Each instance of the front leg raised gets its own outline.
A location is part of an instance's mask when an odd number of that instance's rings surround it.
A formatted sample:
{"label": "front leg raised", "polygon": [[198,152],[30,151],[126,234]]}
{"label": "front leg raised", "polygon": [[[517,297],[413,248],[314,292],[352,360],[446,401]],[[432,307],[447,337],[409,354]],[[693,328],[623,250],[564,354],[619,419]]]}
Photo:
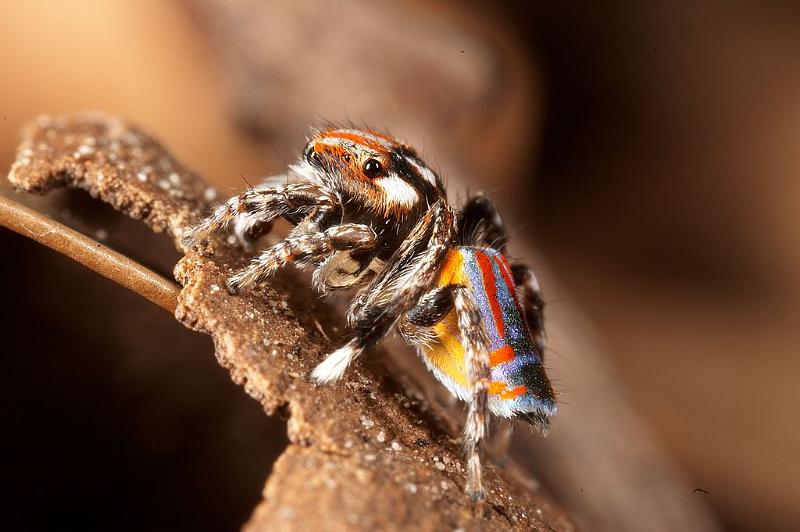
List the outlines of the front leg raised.
{"label": "front leg raised", "polygon": [[342,206],[337,196],[325,187],[312,183],[291,183],[291,184],[260,187],[247,190],[229,200],[215,209],[213,213],[190,231],[184,238],[184,243],[188,246],[195,245],[215,232],[227,228],[231,223],[235,223],[237,235],[241,238],[250,229],[261,223],[265,223],[281,216],[295,224],[309,215],[312,211],[329,219],[334,219],[336,214],[341,212]]}
{"label": "front leg raised", "polygon": [[317,264],[333,253],[339,251],[365,251],[375,248],[377,241],[377,236],[373,229],[366,225],[349,223],[334,226],[324,231],[309,233],[291,234],[283,241],[267,249],[253,259],[247,267],[233,275],[228,281],[228,291],[235,293],[275,273],[280,269],[292,263],[299,265]]}

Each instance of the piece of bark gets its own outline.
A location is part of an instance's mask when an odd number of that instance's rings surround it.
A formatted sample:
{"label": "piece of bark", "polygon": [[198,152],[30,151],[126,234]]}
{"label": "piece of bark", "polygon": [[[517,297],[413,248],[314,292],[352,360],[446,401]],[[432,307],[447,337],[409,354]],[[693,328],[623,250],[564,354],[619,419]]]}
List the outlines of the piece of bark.
{"label": "piece of bark", "polygon": [[[475,506],[463,492],[465,475],[457,439],[446,429],[447,423],[421,396],[390,377],[391,365],[371,354],[368,361],[354,365],[340,384],[317,388],[308,377],[309,371],[337,345],[327,337],[341,326],[339,318],[313,294],[301,276],[288,272],[238,297],[224,290],[226,276],[247,259],[243,251],[221,237],[196,250],[189,250],[174,271],[183,286],[175,316],[187,327],[212,335],[218,360],[238,383],[270,413],[279,412],[288,417],[290,447],[278,461],[265,487],[265,497],[246,526],[250,530],[314,528],[360,530],[370,529],[571,530],[575,528],[565,514],[511,463],[503,468],[488,463],[486,469],[487,499]],[[9,177],[15,187],[39,194],[58,186],[75,186],[86,190],[134,218],[141,218],[156,231],[167,230],[180,249],[180,235],[201,217],[206,201],[214,198],[212,190],[141,131],[117,119],[94,113],[58,118],[41,118],[27,128]]]}
{"label": "piece of bark", "polygon": [[69,117],[65,116],[57,117],[42,116],[26,127],[8,178],[15,188],[42,195],[55,187],[68,186],[80,188],[136,219],[141,219],[156,232],[167,231],[174,239],[179,249],[183,249],[178,238],[183,229],[198,221],[204,208],[216,198],[216,190],[178,162],[154,140],[137,128],[119,119],[95,112],[88,112]]}

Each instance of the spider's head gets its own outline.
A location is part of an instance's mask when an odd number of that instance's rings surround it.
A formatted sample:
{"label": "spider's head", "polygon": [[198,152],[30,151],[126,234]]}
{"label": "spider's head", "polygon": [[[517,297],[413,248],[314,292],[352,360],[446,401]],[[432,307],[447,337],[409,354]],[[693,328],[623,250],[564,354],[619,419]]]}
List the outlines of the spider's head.
{"label": "spider's head", "polygon": [[303,153],[304,161],[318,171],[327,185],[345,196],[346,201],[358,203],[377,215],[404,217],[423,208],[444,194],[443,182],[419,158],[411,148],[384,134],[369,130],[331,128],[317,131],[308,143]]}

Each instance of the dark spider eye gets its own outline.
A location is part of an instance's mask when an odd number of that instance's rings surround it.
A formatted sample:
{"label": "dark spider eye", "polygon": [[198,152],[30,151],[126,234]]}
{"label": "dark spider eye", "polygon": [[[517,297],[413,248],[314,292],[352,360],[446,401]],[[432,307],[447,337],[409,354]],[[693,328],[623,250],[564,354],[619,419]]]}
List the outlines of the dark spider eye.
{"label": "dark spider eye", "polygon": [[345,153],[342,157],[342,158],[344,162],[349,164],[351,160],[351,155],[347,153]]}
{"label": "dark spider eye", "polygon": [[315,160],[316,160],[317,156],[315,152],[314,147],[313,145],[309,144],[304,152],[304,156],[306,160],[310,163]]}
{"label": "dark spider eye", "polygon": [[371,178],[375,178],[379,176],[382,172],[383,168],[381,164],[378,160],[374,159],[368,159],[363,166],[363,172],[367,177]]}

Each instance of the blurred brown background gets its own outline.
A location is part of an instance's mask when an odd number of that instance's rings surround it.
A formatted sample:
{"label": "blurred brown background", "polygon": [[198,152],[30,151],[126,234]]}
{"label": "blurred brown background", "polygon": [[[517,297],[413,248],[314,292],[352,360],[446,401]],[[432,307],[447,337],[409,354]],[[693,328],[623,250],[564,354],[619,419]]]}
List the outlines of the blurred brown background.
{"label": "blurred brown background", "polygon": [[[800,5],[788,2],[621,2],[609,7],[581,2],[479,3],[467,9],[457,2],[271,2],[86,0],[3,3],[0,21],[0,166],[10,166],[21,125],[39,114],[99,109],[130,118],[157,136],[182,160],[228,195],[261,176],[282,171],[302,145],[309,125],[322,120],[349,120],[385,128],[413,143],[451,181],[454,200],[477,188],[490,189],[506,211],[517,251],[543,270],[550,309],[576,308],[602,351],[616,389],[636,411],[682,481],[698,512],[731,530],[800,530],[800,386],[800,230],[796,221],[800,191]],[[234,528],[248,517],[274,457],[285,443],[285,428],[278,420],[267,421],[215,365],[208,340],[183,330],[159,311],[34,244],[2,230],[4,363],[4,503],[12,524],[26,528],[64,522],[96,525],[114,515],[124,528]],[[80,194],[61,194],[41,205],[82,228],[104,228],[113,246],[168,274],[177,256],[164,241],[106,211],[96,212]],[[550,356],[569,411],[583,361],[580,351],[556,349]],[[593,485],[566,493],[550,475],[546,486],[579,516]],[[603,529],[588,511],[582,521],[587,529]],[[557,347],[571,331],[560,328],[552,343]]]}

